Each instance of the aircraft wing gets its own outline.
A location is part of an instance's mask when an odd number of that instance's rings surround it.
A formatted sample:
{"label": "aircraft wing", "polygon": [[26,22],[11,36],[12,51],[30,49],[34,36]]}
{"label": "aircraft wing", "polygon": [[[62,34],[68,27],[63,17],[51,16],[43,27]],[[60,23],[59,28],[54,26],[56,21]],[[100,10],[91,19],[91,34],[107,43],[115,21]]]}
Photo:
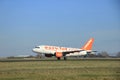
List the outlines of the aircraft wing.
{"label": "aircraft wing", "polygon": [[74,50],[72,51],[63,51],[62,53],[65,55],[71,53],[84,51],[85,50]]}
{"label": "aircraft wing", "polygon": [[67,51],[64,51],[62,52],[63,54],[64,55],[77,52],[85,51],[89,54],[92,52],[98,52],[96,51],[88,50],[90,51],[80,49],[80,50]]}

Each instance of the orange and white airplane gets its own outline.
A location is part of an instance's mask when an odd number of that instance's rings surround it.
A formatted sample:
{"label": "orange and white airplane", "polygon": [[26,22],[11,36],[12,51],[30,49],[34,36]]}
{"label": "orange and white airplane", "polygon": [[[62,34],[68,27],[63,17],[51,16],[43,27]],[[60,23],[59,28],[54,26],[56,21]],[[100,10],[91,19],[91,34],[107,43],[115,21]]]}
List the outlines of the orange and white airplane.
{"label": "orange and white airplane", "polygon": [[93,54],[94,53],[91,53],[95,51],[92,51],[92,47],[94,40],[94,38],[90,38],[92,39],[89,39],[85,45],[81,48],[74,48],[60,47],[54,46],[42,45],[38,46],[33,49],[33,52],[41,54],[45,54],[46,57],[50,57],[54,56],[59,60],[62,58],[60,57],[64,57],[64,60],[66,60],[66,57],[69,56],[85,56],[89,54]]}

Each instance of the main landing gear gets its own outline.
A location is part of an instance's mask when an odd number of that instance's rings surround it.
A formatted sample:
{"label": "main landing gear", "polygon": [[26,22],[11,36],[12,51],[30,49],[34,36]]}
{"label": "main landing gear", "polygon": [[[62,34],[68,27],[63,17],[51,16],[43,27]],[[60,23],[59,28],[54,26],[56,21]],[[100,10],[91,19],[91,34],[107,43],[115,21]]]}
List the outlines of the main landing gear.
{"label": "main landing gear", "polygon": [[57,56],[57,60],[60,60],[62,58],[58,57]]}
{"label": "main landing gear", "polygon": [[[58,57],[57,56],[57,60],[60,60],[62,58]],[[67,60],[67,57],[64,56],[64,60]]]}
{"label": "main landing gear", "polygon": [[67,60],[67,57],[64,57],[64,60]]}

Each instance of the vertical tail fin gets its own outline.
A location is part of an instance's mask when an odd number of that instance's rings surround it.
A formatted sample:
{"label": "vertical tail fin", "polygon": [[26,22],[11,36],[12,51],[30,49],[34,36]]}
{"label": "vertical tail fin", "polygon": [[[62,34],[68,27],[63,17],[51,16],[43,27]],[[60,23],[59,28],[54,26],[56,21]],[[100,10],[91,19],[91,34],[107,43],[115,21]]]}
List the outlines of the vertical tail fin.
{"label": "vertical tail fin", "polygon": [[86,50],[91,50],[92,49],[93,41],[94,43],[94,38],[90,38],[87,42],[81,49]]}

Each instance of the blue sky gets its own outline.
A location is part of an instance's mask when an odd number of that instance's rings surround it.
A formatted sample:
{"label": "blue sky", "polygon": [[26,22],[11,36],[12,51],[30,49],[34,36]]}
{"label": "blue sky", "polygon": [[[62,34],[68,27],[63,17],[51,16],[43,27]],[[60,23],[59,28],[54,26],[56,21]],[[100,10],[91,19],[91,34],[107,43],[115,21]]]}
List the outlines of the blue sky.
{"label": "blue sky", "polygon": [[26,54],[30,55],[34,55],[36,54],[32,52],[32,48],[33,48],[38,45],[44,45],[42,44],[70,47],[74,47],[78,48],[82,46],[90,37],[94,37],[95,38],[95,42],[93,46],[93,49],[99,51],[106,51],[111,55],[116,52],[120,51],[120,8],[120,1],[118,0],[0,0],[0,56],[7,56],[26,55]]}

